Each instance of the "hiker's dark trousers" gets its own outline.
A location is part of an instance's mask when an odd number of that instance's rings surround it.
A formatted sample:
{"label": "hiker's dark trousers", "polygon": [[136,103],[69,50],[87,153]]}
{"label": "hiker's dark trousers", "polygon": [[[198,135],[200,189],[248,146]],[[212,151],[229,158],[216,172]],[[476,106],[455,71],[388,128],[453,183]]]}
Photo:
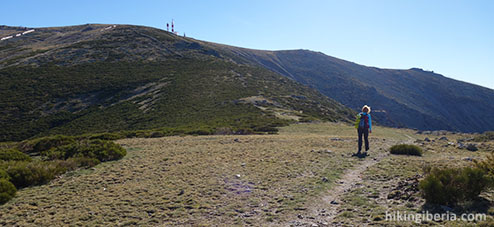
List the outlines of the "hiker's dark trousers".
{"label": "hiker's dark trousers", "polygon": [[362,136],[364,137],[365,143],[365,150],[368,151],[369,149],[369,142],[368,140],[369,130],[364,128],[358,128],[358,150],[360,153],[362,146]]}

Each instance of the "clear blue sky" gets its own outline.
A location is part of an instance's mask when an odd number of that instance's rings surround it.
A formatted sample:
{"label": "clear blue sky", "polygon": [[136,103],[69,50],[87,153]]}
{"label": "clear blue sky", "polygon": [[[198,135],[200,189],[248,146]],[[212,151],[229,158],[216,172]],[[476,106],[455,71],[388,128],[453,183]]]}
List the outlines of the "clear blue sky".
{"label": "clear blue sky", "polygon": [[182,0],[169,1],[91,0],[78,1],[64,0],[13,0],[1,2],[0,24],[15,26],[40,27],[73,25],[89,23],[122,24],[142,25],[162,28],[173,18],[176,22],[178,32],[198,39],[250,48],[271,50],[294,49],[309,49],[364,65],[386,68],[405,69],[417,67],[436,72],[452,78],[494,88],[494,1],[416,0],[318,1],[272,0],[198,0],[194,1]]}

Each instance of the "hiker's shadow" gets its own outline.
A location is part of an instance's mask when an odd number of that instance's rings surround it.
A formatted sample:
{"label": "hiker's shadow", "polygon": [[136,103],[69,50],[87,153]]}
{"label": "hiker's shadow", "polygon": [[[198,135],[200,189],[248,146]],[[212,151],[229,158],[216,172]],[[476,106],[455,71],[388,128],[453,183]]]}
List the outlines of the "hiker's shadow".
{"label": "hiker's shadow", "polygon": [[353,156],[351,157],[356,157],[362,159],[370,155],[362,153],[355,153],[351,155]]}

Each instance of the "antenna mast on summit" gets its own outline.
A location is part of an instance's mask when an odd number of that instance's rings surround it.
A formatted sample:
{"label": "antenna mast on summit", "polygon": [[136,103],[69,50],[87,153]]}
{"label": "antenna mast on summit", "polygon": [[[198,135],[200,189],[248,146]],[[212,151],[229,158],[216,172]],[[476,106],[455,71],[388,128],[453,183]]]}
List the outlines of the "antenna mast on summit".
{"label": "antenna mast on summit", "polygon": [[172,26],[171,24],[172,29],[172,33],[174,33],[174,20],[172,18]]}

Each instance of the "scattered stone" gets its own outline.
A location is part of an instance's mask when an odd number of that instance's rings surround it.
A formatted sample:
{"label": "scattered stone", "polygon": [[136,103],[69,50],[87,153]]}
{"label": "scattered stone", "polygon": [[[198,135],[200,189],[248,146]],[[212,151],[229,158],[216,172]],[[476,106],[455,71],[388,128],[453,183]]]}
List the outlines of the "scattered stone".
{"label": "scattered stone", "polygon": [[421,175],[415,175],[399,182],[398,183],[391,191],[388,195],[387,197],[388,199],[399,200],[403,200],[410,201],[413,196],[419,192],[418,183],[419,185],[419,180],[421,177]]}
{"label": "scattered stone", "polygon": [[314,227],[318,227],[318,225],[314,223],[310,226]]}
{"label": "scattered stone", "polygon": [[240,178],[242,176],[239,174],[234,175],[238,178]]}
{"label": "scattered stone", "polygon": [[342,139],[338,138],[332,138],[329,140],[334,141],[342,141]]}
{"label": "scattered stone", "polygon": [[299,214],[296,216],[300,219],[303,219],[304,218],[303,215]]}
{"label": "scattered stone", "polygon": [[373,221],[379,221],[383,220],[382,216],[378,216],[374,217]]}
{"label": "scattered stone", "polygon": [[325,177],[323,177],[322,180],[324,182],[329,182],[329,180]]}
{"label": "scattered stone", "polygon": [[333,151],[328,149],[324,149],[322,150],[316,150],[318,151],[314,150],[309,151],[311,152],[324,153],[330,154],[334,152]]}
{"label": "scattered stone", "polygon": [[247,163],[241,163],[241,165],[243,168],[246,164]]}
{"label": "scattered stone", "polygon": [[426,142],[430,142],[431,140],[427,137],[423,140]]}
{"label": "scattered stone", "polygon": [[238,138],[236,138],[235,137],[234,142],[240,142]]}
{"label": "scattered stone", "polygon": [[434,131],[430,133],[433,135],[438,136],[442,135],[446,135],[448,132],[444,130],[440,130],[438,131]]}
{"label": "scattered stone", "polygon": [[184,190],[182,188],[178,194],[178,196],[180,196],[184,194]]}
{"label": "scattered stone", "polygon": [[375,199],[380,197],[378,196],[380,195],[373,194],[371,194],[366,197],[371,198]]}
{"label": "scattered stone", "polygon": [[477,151],[478,149],[476,145],[471,143],[466,145],[466,149],[470,151]]}
{"label": "scattered stone", "polygon": [[464,159],[463,157],[463,160],[468,161],[473,161],[473,158],[469,157],[465,157]]}
{"label": "scattered stone", "polygon": [[449,141],[448,138],[443,136],[444,137],[439,138],[439,140],[448,141]]}
{"label": "scattered stone", "polygon": [[337,201],[334,200],[329,203],[335,205],[339,204]]}
{"label": "scattered stone", "polygon": [[458,147],[456,148],[460,149],[464,149],[466,147],[462,142],[458,142]]}

